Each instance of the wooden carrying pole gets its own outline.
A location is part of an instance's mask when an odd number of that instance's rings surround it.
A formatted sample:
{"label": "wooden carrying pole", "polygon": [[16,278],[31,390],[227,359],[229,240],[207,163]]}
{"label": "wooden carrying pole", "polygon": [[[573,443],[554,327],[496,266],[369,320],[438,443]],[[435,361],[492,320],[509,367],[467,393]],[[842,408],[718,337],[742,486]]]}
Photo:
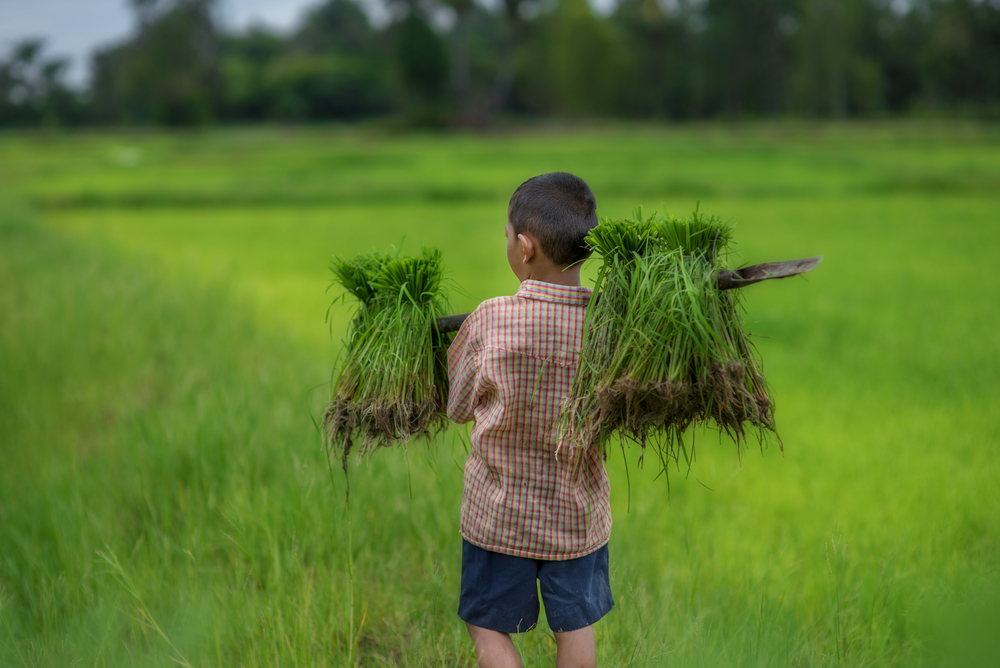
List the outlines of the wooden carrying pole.
{"label": "wooden carrying pole", "polygon": [[[822,261],[822,255],[805,259],[758,264],[735,270],[726,270],[718,272],[716,276],[717,285],[720,290],[728,290],[742,287],[766,280],[784,278],[805,273],[815,268]],[[457,332],[470,313],[464,313],[437,318],[436,322],[439,333]]]}

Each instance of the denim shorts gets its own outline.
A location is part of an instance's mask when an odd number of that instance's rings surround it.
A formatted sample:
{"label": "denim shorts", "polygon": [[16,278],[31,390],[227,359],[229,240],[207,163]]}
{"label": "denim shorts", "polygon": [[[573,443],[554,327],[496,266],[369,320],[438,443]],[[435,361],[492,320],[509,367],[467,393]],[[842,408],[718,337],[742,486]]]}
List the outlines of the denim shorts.
{"label": "denim shorts", "polygon": [[469,624],[504,633],[516,633],[531,630],[536,626],[539,612],[539,587],[549,626],[555,632],[574,631],[593,624],[609,612],[614,604],[610,588],[607,544],[583,557],[561,561],[549,561],[518,557],[488,551],[463,540],[463,550],[459,617]]}

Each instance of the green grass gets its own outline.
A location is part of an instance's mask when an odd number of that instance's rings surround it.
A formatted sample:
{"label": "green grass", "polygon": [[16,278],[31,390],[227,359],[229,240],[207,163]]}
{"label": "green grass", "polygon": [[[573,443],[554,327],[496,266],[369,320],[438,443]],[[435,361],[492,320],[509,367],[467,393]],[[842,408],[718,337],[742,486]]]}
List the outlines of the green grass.
{"label": "green grass", "polygon": [[[814,274],[747,289],[747,320],[763,357],[786,453],[773,447],[737,462],[732,444],[700,431],[691,477],[672,476],[670,497],[653,469],[626,471],[619,451],[609,458],[615,522],[610,550],[616,609],[596,627],[602,665],[752,666],[987,665],[998,608],[997,568],[1000,561],[1000,404],[994,397],[1000,372],[1000,289],[990,276],[1000,238],[1000,132],[975,125],[769,126],[538,131],[512,136],[380,136],[339,129],[214,131],[200,134],[0,135],[0,190],[37,213],[5,204],[0,237],[0,665],[347,665],[470,665],[473,651],[456,616],[460,547],[457,531],[463,453],[457,430],[428,447],[382,452],[352,470],[350,552],[342,473],[330,474],[315,426],[350,309],[335,309],[331,335],[324,321],[329,254],[347,256],[400,243],[411,254],[422,243],[442,248],[458,311],[517,287],[501,253],[506,197],[526,177],[555,168],[578,172],[592,184],[604,215],[623,216],[638,204],[684,214],[695,205],[735,222],[737,249],[747,263],[825,255]],[[552,665],[553,647],[543,628],[520,640],[528,665]],[[116,163],[116,147],[139,146],[143,159],[135,168]]]}

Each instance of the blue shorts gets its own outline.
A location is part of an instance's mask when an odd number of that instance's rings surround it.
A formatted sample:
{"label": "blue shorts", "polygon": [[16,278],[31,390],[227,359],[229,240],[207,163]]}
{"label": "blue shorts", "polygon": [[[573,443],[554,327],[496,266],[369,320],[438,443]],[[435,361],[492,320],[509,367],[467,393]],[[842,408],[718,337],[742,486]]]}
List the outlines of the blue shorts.
{"label": "blue shorts", "polygon": [[511,556],[485,550],[463,540],[463,550],[459,617],[469,624],[504,633],[516,633],[531,630],[536,626],[539,610],[539,585],[549,627],[556,632],[574,631],[593,624],[609,612],[614,604],[610,588],[607,544],[583,557],[562,561],[547,561]]}

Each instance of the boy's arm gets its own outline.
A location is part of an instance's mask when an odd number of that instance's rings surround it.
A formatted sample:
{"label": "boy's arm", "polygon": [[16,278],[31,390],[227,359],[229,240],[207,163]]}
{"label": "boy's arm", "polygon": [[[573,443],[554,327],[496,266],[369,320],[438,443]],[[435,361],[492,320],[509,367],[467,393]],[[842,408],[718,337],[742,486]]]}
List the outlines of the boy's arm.
{"label": "boy's arm", "polygon": [[456,423],[470,422],[474,417],[474,409],[478,405],[481,394],[481,358],[482,342],[478,312],[474,312],[464,321],[448,351],[448,370],[450,386],[447,411],[448,417]]}

